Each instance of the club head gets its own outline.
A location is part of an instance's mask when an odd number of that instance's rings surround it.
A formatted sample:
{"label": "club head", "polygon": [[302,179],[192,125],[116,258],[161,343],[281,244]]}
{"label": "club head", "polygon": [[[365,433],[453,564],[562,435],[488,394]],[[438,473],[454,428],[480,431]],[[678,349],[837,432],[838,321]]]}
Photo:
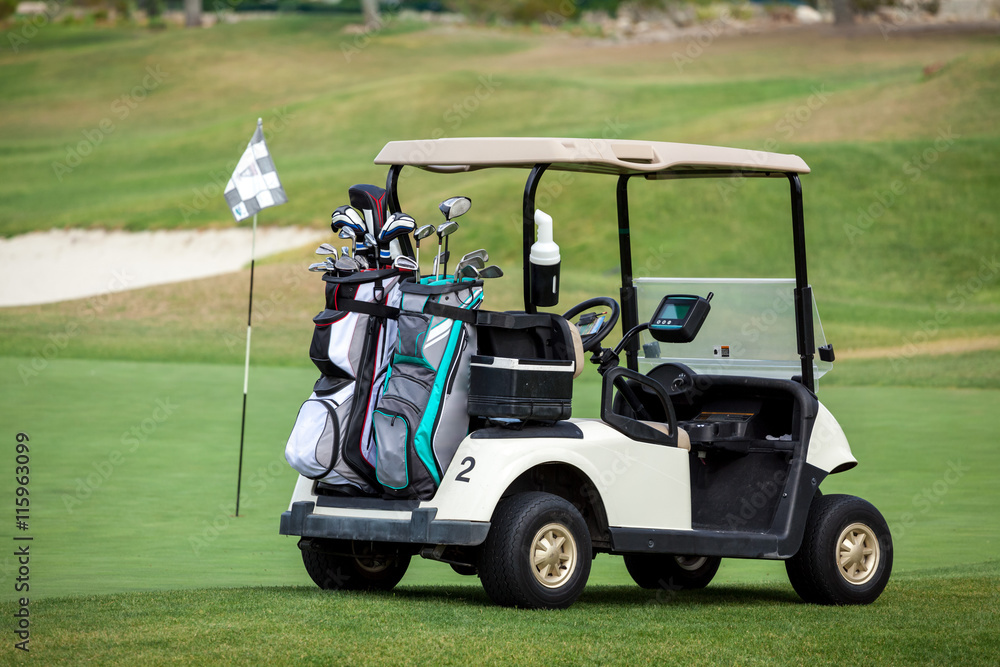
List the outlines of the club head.
{"label": "club head", "polygon": [[345,239],[350,240],[355,243],[357,239],[357,233],[353,228],[345,226],[346,227],[341,228],[338,235],[340,239]]}
{"label": "club head", "polygon": [[416,261],[411,257],[404,255],[398,255],[393,262],[393,267],[401,270],[412,271],[416,271],[418,267]]}
{"label": "club head", "polygon": [[336,208],[331,217],[331,228],[335,233],[345,226],[351,228],[358,232],[363,232],[366,228],[364,221],[359,212],[350,205],[343,205]]}
{"label": "club head", "polygon": [[448,221],[458,217],[469,211],[471,207],[471,199],[463,196],[455,196],[444,201],[439,205],[439,209]]}
{"label": "club head", "polygon": [[376,238],[369,232],[364,233],[364,242],[367,247],[371,247],[373,248],[377,246]]}
{"label": "club head", "polygon": [[460,267],[457,273],[461,278],[469,278],[474,280],[479,278],[479,270],[474,266],[470,264],[465,264]]}
{"label": "club head", "polygon": [[354,257],[354,260],[357,264],[361,270],[366,270],[370,268],[370,265],[367,259],[364,255],[359,254]]}
{"label": "club head", "polygon": [[450,235],[459,228],[458,223],[449,220],[438,226],[436,232],[439,238],[444,238]]}
{"label": "club head", "polygon": [[477,269],[480,270],[485,267],[485,263],[483,259],[477,256],[466,257],[459,261],[456,271],[460,271],[463,266],[473,266]]}
{"label": "club head", "polygon": [[341,249],[341,256],[344,257],[349,257],[350,255],[350,246],[342,246]]}
{"label": "club head", "polygon": [[434,234],[436,230],[435,225],[428,224],[417,228],[414,232],[414,238],[418,246],[420,241],[425,238]]}
{"label": "club head", "polygon": [[316,249],[315,254],[320,255],[337,255],[337,250],[333,246],[327,243],[323,243]]}
{"label": "club head", "polygon": [[312,272],[325,272],[331,269],[326,262],[317,262],[319,263],[314,263],[309,266],[308,270]]}
{"label": "club head", "polygon": [[504,275],[502,271],[499,266],[495,265],[490,265],[479,271],[479,277],[483,279],[489,279],[502,277]]}
{"label": "club head", "polygon": [[353,272],[358,271],[360,267],[358,262],[354,259],[349,257],[341,257],[336,260],[334,267],[337,271],[344,272]]}
{"label": "club head", "polygon": [[[471,258],[477,258],[483,261],[485,266],[485,262],[489,261],[489,255],[485,249],[479,249],[470,252],[463,256],[460,261],[464,261]],[[479,268],[483,268],[481,265]]]}

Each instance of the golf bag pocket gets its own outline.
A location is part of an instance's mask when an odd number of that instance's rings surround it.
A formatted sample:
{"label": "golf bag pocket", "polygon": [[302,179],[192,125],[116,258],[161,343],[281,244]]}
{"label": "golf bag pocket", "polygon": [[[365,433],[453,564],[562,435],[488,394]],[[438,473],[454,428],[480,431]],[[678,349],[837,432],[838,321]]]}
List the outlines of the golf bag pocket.
{"label": "golf bag pocket", "polygon": [[332,399],[310,398],[303,403],[300,409],[285,448],[285,457],[289,464],[303,476],[313,479],[320,479],[330,474],[337,462],[343,414],[350,407],[336,404]]}
{"label": "golf bag pocket", "polygon": [[[428,366],[397,361],[394,365],[379,404],[373,416],[372,425],[375,443],[376,473],[379,483],[391,494],[402,491],[404,496],[420,492],[434,494],[433,478],[437,472],[435,464],[426,447],[418,452],[415,437],[429,401],[436,373]],[[408,489],[412,480],[416,486]]]}
{"label": "golf bag pocket", "polygon": [[[477,348],[475,326],[447,315],[477,309],[482,297],[481,282],[470,283],[431,285],[403,284],[402,309],[398,318],[397,342],[390,369],[373,419],[374,441],[377,478],[387,496],[428,499],[433,496],[457,448],[468,432],[469,421],[467,407],[471,353]],[[429,304],[443,305],[451,309],[442,310]]]}
{"label": "golf bag pocket", "polygon": [[[331,379],[353,380],[352,367],[348,356],[343,353],[349,351],[349,346],[344,345],[344,341],[332,340],[334,333],[340,333],[347,328],[352,332],[356,329],[347,322],[348,318],[358,319],[356,314],[340,311],[324,310],[313,319],[314,329],[309,351],[310,358],[323,375]],[[331,382],[330,386],[335,386],[335,382]]]}

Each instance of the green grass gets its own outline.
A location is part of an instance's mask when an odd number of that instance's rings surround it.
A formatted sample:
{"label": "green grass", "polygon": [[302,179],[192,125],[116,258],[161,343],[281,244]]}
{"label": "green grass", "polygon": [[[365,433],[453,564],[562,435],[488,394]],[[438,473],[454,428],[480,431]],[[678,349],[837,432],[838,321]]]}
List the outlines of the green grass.
{"label": "green grass", "polygon": [[[33,567],[32,597],[215,586],[307,585],[294,539],[277,535],[277,518],[286,507],[296,475],[283,459],[283,446],[299,403],[306,398],[315,373],[298,369],[252,368],[248,413],[241,518],[233,518],[239,436],[241,367],[227,365],[138,363],[59,359],[26,382],[5,382],[0,389],[0,416],[12,443],[15,432],[26,431],[31,438]],[[829,387],[819,396],[843,424],[861,466],[825,481],[823,491],[858,494],[879,506],[897,537],[896,570],[901,573],[994,559],[1000,523],[992,509],[1000,500],[991,476],[1000,464],[1000,452],[992,441],[996,391],[865,387]],[[726,560],[720,582],[764,582],[786,588],[782,564]],[[444,565],[421,561],[404,580],[405,585],[467,582]],[[575,388],[574,415],[596,417],[599,386],[590,373]],[[621,559],[602,556],[593,576],[595,583],[628,584]],[[0,357],[0,375],[13,379],[24,359]],[[13,496],[13,477],[0,480],[0,498]],[[0,571],[9,584],[12,556],[0,556]],[[959,476],[943,473],[955,465]]]}
{"label": "green grass", "polygon": [[[1000,353],[994,348],[962,352],[962,341],[994,337],[1000,309],[1000,275],[988,269],[1000,249],[994,203],[1000,153],[1000,43],[995,35],[841,36],[820,30],[714,40],[700,59],[680,70],[672,58],[678,44],[601,48],[519,32],[426,30],[420,25],[391,24],[365,45],[340,31],[347,18],[290,16],[199,31],[47,26],[20,53],[0,52],[0,233],[9,235],[56,225],[140,229],[231,225],[218,191],[260,116],[291,202],[266,212],[264,222],[321,226],[352,183],[384,181],[371,160],[386,141],[432,135],[621,136],[774,149],[801,154],[814,170],[804,181],[810,272],[828,338],[842,351],[885,348],[882,358],[846,358],[820,384],[820,398],[841,421],[861,465],[825,481],[823,491],[858,494],[879,506],[892,528],[896,545],[894,578],[878,603],[868,608],[828,609],[798,604],[779,562],[726,560],[708,591],[659,598],[632,585],[620,558],[600,556],[579,604],[565,612],[537,614],[491,607],[476,580],[418,558],[394,594],[333,596],[314,589],[302,567],[294,539],[276,534],[296,476],[281,457],[287,431],[316,374],[306,356],[311,316],[321,307],[321,284],[305,270],[311,247],[259,263],[241,518],[234,513],[247,272],[53,305],[0,309],[0,417],[10,446],[19,430],[31,435],[32,647],[46,662],[149,663],[463,664],[814,663],[996,663],[998,540],[995,430]],[[636,274],[787,277],[791,274],[786,185],[776,181],[720,190],[717,183],[634,183],[631,187]],[[422,222],[436,219],[435,202],[461,191],[476,202],[460,237],[465,248],[486,247],[511,276],[490,284],[487,308],[517,308],[519,299],[518,215],[524,173],[474,173],[452,176],[407,175],[399,186],[404,208]],[[567,181],[543,181],[539,203],[556,218],[556,238],[563,250],[563,306],[597,294],[618,294],[615,246],[612,179],[578,175]],[[106,118],[115,126],[62,181],[52,169]],[[596,416],[598,386],[592,368],[575,384],[575,416]],[[918,176],[907,165],[948,128],[955,137]],[[13,556],[0,556],[1,613],[13,613]],[[125,114],[122,107],[149,69],[167,75]],[[827,99],[790,131],[786,121],[819,90]],[[859,220],[897,180],[904,189],[885,210]],[[912,355],[910,344],[951,342],[957,352]],[[484,78],[494,86],[464,118],[454,107],[469,102]],[[13,479],[0,480],[0,497],[12,497]],[[923,66],[946,62],[938,74],[925,79]]]}
{"label": "green grass", "polygon": [[751,585],[711,587],[707,590],[659,597],[636,587],[604,586],[589,588],[569,611],[528,612],[490,607],[480,589],[465,587],[408,587],[389,594],[331,594],[307,587],[216,589],[44,600],[33,605],[34,649],[47,663],[160,664],[191,661],[197,664],[422,665],[514,664],[518,665],[679,664],[843,664],[845,660],[881,664],[995,664],[1000,596],[996,586],[1000,565],[994,563],[895,579],[876,606],[856,608],[829,608],[798,604],[791,590]]}
{"label": "green grass", "polygon": [[[353,182],[384,182],[385,170],[370,163],[386,140],[432,136],[523,135],[610,136],[725,144],[800,153],[814,170],[804,180],[810,274],[829,337],[840,349],[895,345],[941,313],[940,339],[988,335],[1000,314],[1000,236],[994,233],[994,185],[1000,175],[1000,44],[994,35],[853,36],[807,31],[716,40],[695,63],[679,70],[674,61],[677,44],[596,49],[519,32],[422,30],[418,24],[394,24],[363,42],[341,31],[345,17],[287,17],[195,32],[48,26],[19,53],[0,52],[0,89],[8,103],[0,111],[0,233],[8,235],[51,226],[95,226],[134,229],[231,225],[219,191],[260,115],[291,202],[265,212],[263,223],[321,226]],[[791,274],[786,186],[781,180],[764,183],[635,183],[631,186],[636,273],[785,277]],[[69,353],[76,357],[239,362],[243,279],[215,279],[178,291],[173,287],[117,296],[107,311],[83,323]],[[520,259],[517,228],[524,173],[479,172],[446,177],[405,172],[400,185],[402,205],[421,222],[436,220],[436,202],[458,191],[471,195],[475,205],[458,239],[466,248],[486,247],[511,276],[488,299],[500,307],[515,307]],[[543,180],[539,201],[554,216],[564,261],[564,304],[598,293],[616,294],[617,259],[613,223],[614,179],[585,175]],[[272,265],[277,315],[262,323],[256,359],[265,364],[296,365],[300,348],[285,343],[302,331],[303,314],[316,309],[316,291],[286,281],[311,261],[305,248]],[[0,354],[27,356],[67,318],[64,305],[0,312]],[[115,125],[72,172],[56,176],[53,166],[107,118]],[[165,75],[132,109],[121,100],[146,78],[148,67]],[[920,73],[930,61],[947,65],[930,79]],[[895,182],[897,193],[884,211],[879,208]]]}

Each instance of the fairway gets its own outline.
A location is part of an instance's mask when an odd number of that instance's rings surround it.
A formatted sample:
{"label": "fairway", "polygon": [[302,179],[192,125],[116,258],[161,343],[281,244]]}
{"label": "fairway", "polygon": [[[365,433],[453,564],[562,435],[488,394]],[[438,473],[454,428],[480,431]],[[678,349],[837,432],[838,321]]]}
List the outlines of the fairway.
{"label": "fairway", "polygon": [[[0,419],[6,440],[0,496],[12,502],[17,433],[30,437],[30,521],[22,533],[8,520],[4,538],[30,535],[31,651],[46,664],[639,664],[995,664],[1000,653],[1000,531],[997,430],[1000,419],[1000,233],[995,202],[1000,166],[1000,40],[996,31],[840,32],[822,26],[716,38],[682,68],[675,57],[689,42],[612,45],[541,28],[446,27],[394,20],[363,39],[342,29],[355,18],[288,15],[195,31],[50,24],[20,52],[0,51],[0,235],[71,226],[141,230],[232,226],[220,191],[259,116],[290,202],[262,213],[261,223],[325,229],[353,183],[384,183],[385,171],[371,162],[386,141],[441,136],[579,136],[701,143],[798,153],[813,170],[803,178],[809,271],[827,339],[837,346],[835,369],[819,381],[817,395],[841,423],[860,465],[823,481],[822,492],[861,495],[881,510],[894,536],[894,572],[884,595],[871,607],[827,608],[800,602],[779,561],[727,560],[704,592],[647,591],[635,586],[620,557],[600,555],[580,600],[565,612],[529,612],[490,605],[477,577],[460,576],[446,564],[415,558],[398,588],[387,594],[332,593],[318,590],[304,570],[295,538],[277,534],[297,476],[282,456],[290,428],[317,375],[308,353],[313,317],[324,303],[312,245],[256,263],[253,338],[240,515],[235,510],[249,271],[59,303],[0,309]],[[787,183],[635,182],[630,188],[635,275],[787,277],[792,275]],[[453,194],[469,195],[475,203],[451,241],[453,254],[484,246],[508,275],[488,284],[484,309],[520,307],[520,208],[525,172],[429,175],[412,170],[400,179],[401,204],[419,223],[441,222],[436,203]],[[613,179],[579,174],[542,182],[538,204],[552,214],[563,257],[560,311],[588,297],[619,294]],[[9,547],[0,554],[0,610],[9,620],[19,607],[17,556]],[[573,417],[598,417],[600,378],[590,364],[573,389]]]}
{"label": "fairway", "polygon": [[[284,442],[314,372],[295,369],[261,368],[252,370],[241,516],[233,519],[235,496],[241,369],[237,366],[60,360],[26,384],[5,383],[0,393],[0,419],[32,437],[32,494],[37,497],[37,519],[31,524],[37,552],[31,590],[36,597],[215,586],[310,585],[293,539],[277,535],[278,517],[287,506],[296,475],[283,459]],[[894,571],[903,574],[980,563],[996,558],[1000,519],[991,509],[1000,501],[1000,493],[990,481],[1000,465],[1000,451],[994,445],[996,391],[990,390],[832,387],[819,392],[820,399],[837,415],[861,464],[849,473],[831,476],[823,485],[824,492],[860,495],[880,508],[893,531],[896,548]],[[724,561],[719,582],[768,582],[775,590],[790,591],[781,562]],[[479,583],[455,574],[445,565],[417,559],[401,585]],[[620,557],[600,556],[590,585],[630,583]],[[574,416],[596,416],[599,383],[588,378],[576,385]],[[0,358],[0,374],[13,378],[26,359]],[[9,578],[14,558],[7,556],[0,564]],[[962,447],[944,446],[959,431]],[[0,494],[12,495],[11,481],[4,479]],[[55,395],[62,397],[57,411],[46,398]]]}

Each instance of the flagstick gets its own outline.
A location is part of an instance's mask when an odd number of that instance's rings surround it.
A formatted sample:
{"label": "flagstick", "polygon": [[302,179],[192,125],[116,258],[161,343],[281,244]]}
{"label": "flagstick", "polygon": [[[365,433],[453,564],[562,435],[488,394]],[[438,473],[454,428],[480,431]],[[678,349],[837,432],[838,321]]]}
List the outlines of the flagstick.
{"label": "flagstick", "polygon": [[248,314],[248,322],[246,342],[245,369],[243,392],[243,400],[239,457],[238,478],[235,515],[239,518],[239,510],[244,442],[246,410],[248,386],[251,334],[252,302],[255,256],[255,238],[257,222],[257,215],[255,212],[253,220],[251,263]]}

